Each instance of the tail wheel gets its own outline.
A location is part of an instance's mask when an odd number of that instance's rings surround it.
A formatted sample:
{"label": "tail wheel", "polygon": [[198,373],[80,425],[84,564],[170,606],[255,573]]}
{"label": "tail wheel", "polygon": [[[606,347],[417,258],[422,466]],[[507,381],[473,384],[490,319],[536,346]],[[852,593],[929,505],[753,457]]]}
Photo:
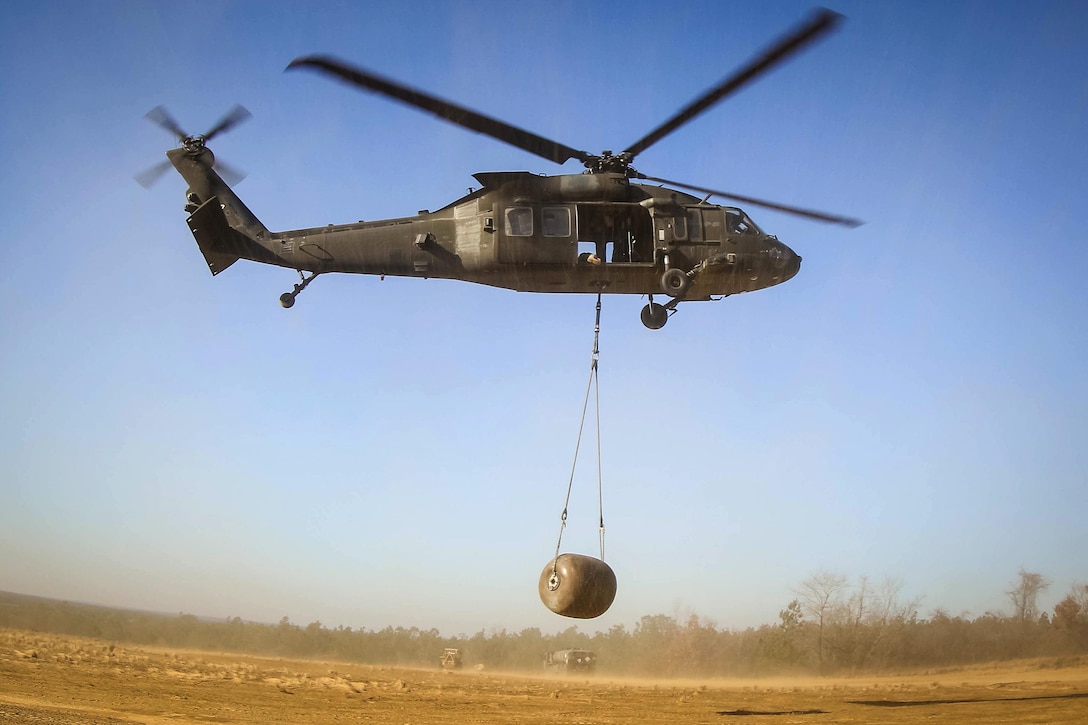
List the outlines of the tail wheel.
{"label": "tail wheel", "polygon": [[664,292],[672,297],[677,298],[683,297],[691,285],[691,279],[682,269],[674,268],[665,271],[661,279],[661,286]]}

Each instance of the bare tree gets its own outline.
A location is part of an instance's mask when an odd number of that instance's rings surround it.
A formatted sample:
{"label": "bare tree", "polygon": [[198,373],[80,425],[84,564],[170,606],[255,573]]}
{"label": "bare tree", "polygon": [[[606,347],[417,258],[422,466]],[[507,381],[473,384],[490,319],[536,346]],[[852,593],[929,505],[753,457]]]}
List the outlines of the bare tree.
{"label": "bare tree", "polygon": [[827,628],[836,612],[842,608],[841,595],[847,586],[847,579],[843,575],[821,570],[803,582],[795,593],[798,595],[803,613],[816,625],[817,639],[815,648],[820,675],[824,673],[825,659],[825,644]]}
{"label": "bare tree", "polygon": [[887,665],[903,642],[901,637],[906,625],[916,617],[919,602],[917,598],[906,601],[901,600],[902,581],[888,577],[875,586],[870,577],[862,575],[852,588],[848,598],[831,611],[824,640],[828,653],[835,655],[837,665],[856,669]]}
{"label": "bare tree", "polygon": [[865,661],[868,666],[887,666],[897,649],[902,646],[902,635],[908,624],[916,619],[921,600],[920,596],[907,600],[901,600],[903,581],[889,576],[882,581],[876,597],[875,606],[871,609],[869,625],[873,632],[870,648]]}
{"label": "bare tree", "polygon": [[1051,581],[1041,574],[1027,571],[1021,567],[1018,573],[1018,579],[1012,590],[1008,591],[1007,595],[1013,605],[1014,611],[1013,617],[1022,625],[1031,622],[1036,622],[1039,617],[1037,602],[1038,595],[1049,587]]}
{"label": "bare tree", "polygon": [[839,664],[856,668],[863,665],[868,649],[868,640],[873,629],[868,625],[873,616],[873,592],[868,576],[862,575],[845,603],[834,612],[834,620],[828,643]]}

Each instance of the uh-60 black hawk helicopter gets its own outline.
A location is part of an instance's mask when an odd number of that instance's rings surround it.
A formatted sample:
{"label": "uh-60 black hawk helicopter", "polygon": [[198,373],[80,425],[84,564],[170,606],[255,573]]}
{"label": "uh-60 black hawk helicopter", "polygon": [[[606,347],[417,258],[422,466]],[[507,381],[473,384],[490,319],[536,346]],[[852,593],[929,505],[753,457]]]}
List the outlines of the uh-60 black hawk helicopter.
{"label": "uh-60 black hawk helicopter", "polygon": [[[317,275],[333,272],[456,279],[520,291],[649,295],[640,317],[647,328],[660,329],[681,301],[699,301],[766,288],[790,280],[799,270],[801,258],[774,236],[764,233],[741,208],[708,203],[713,196],[829,222],[855,227],[859,221],[650,176],[631,167],[635,156],[833,28],[842,16],[823,9],[622,153],[581,151],[325,56],[296,58],[287,68],[308,68],[415,107],[470,130],[487,135],[559,164],[575,158],[587,167],[584,173],[546,176],[525,172],[485,172],[473,176],[482,186],[441,209],[408,217],[280,232],[270,232],[238,198],[224,179],[237,175],[217,163],[205,143],[250,115],[238,106],[205,135],[187,135],[160,106],[146,116],[178,137],[181,146],[167,152],[168,160],[136,178],[146,186],[172,164],[187,182],[187,222],[214,276],[240,258],[295,269],[302,280],[279,299],[286,309]],[[659,292],[672,298],[664,305],[653,302]],[[701,194],[696,196],[663,185]]]}

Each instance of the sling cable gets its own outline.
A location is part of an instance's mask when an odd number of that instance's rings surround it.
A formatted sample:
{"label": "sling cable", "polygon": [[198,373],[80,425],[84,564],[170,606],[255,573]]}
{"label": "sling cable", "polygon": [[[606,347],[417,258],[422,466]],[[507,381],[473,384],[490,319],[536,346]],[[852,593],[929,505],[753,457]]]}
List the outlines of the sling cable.
{"label": "sling cable", "polygon": [[[603,491],[601,470],[600,415],[598,375],[600,319],[601,313],[601,295],[599,291],[596,306],[596,317],[591,367],[568,487],[560,524],[560,528],[554,557],[546,566],[539,577],[538,590],[541,600],[548,609],[562,616],[583,619],[595,618],[606,612],[614,600],[617,589],[617,580],[613,571],[604,560],[604,544]],[[591,391],[595,393],[595,410],[597,441],[597,465],[599,520],[600,558],[580,554],[560,553],[562,538],[566,525],[571,494]]]}

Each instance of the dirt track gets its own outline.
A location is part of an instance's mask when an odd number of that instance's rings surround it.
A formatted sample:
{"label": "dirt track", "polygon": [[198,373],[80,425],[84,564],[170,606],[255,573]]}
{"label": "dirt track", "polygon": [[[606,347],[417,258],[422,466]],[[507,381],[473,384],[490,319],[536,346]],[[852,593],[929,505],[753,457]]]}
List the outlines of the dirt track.
{"label": "dirt track", "polygon": [[420,723],[740,723],[746,725],[761,723],[1088,723],[1088,665],[1054,670],[1030,664],[1018,668],[979,669],[911,677],[791,681],[777,680],[650,683],[599,678],[549,678],[470,671],[454,673],[190,652],[175,652],[119,646],[100,641],[0,629],[0,722],[57,724],[114,723]]}

